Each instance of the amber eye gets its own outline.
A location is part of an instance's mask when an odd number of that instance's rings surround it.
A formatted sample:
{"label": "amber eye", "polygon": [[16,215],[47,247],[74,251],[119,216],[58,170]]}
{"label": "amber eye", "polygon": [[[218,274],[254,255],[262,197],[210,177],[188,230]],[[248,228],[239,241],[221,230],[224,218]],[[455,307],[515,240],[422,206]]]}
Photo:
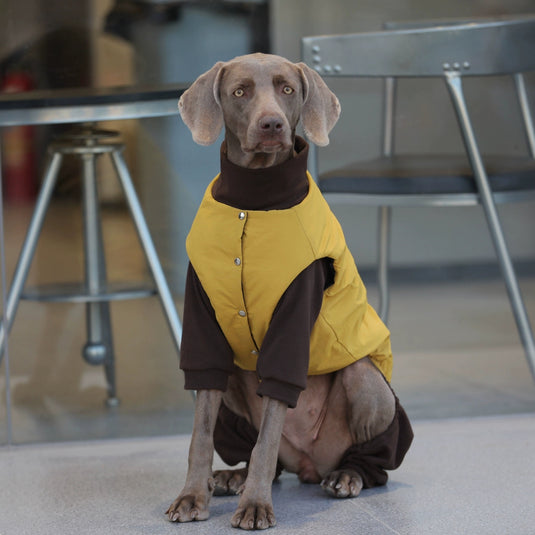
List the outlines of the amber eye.
{"label": "amber eye", "polygon": [[293,93],[295,91],[290,86],[286,86],[283,88],[283,92],[287,95],[289,95]]}
{"label": "amber eye", "polygon": [[238,88],[233,92],[234,96],[238,97],[242,97],[244,94],[244,90],[242,88]]}

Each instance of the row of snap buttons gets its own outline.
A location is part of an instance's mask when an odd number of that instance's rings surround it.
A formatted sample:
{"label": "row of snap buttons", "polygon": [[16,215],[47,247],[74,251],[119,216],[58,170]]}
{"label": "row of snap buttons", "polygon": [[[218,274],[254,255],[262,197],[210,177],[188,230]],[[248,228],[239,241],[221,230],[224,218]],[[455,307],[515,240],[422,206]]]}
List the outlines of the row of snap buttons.
{"label": "row of snap buttons", "polygon": [[[241,210],[238,215],[239,220],[243,221],[246,217],[246,213],[242,211]],[[238,257],[234,259],[234,262],[236,266],[240,266],[242,262],[241,258]],[[245,310],[238,310],[238,315],[243,318],[247,315]],[[252,350],[251,353],[253,355],[258,355],[258,351],[256,350]]]}
{"label": "row of snap buttons", "polygon": [[[246,216],[246,212],[241,211],[238,215],[239,220],[244,220]],[[236,266],[240,266],[241,264],[241,259],[238,257],[234,259],[234,262]],[[239,309],[238,314],[241,318],[246,316],[246,312],[244,310],[240,310]]]}

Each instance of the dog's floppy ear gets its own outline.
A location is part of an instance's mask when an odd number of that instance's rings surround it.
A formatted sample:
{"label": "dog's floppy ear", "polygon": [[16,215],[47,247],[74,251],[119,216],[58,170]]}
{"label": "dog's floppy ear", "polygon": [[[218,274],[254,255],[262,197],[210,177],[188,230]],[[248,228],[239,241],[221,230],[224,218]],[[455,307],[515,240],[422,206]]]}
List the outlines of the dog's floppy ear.
{"label": "dog's floppy ear", "polygon": [[220,75],[224,62],[217,62],[210,70],[198,77],[196,81],[183,93],[179,100],[178,105],[180,114],[184,122],[190,130],[194,141],[201,145],[211,145],[216,141],[223,127],[223,115],[219,99],[219,85]]}
{"label": "dog's floppy ear", "polygon": [[304,90],[304,102],[301,118],[305,134],[310,141],[319,146],[325,146],[329,144],[329,139],[328,135],[338,120],[340,113],[340,105],[338,99],[325,83],[318,73],[303,63],[296,64],[301,71]]}

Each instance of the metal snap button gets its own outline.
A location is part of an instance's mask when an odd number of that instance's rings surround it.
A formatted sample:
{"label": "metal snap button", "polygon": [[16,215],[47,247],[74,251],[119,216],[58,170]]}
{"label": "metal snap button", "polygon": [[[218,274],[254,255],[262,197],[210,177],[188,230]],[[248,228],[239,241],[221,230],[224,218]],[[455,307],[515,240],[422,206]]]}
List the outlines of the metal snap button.
{"label": "metal snap button", "polygon": [[241,260],[240,258],[236,258],[235,257],[234,262],[236,266],[240,266],[241,264]]}
{"label": "metal snap button", "polygon": [[241,220],[245,219],[246,215],[245,212],[240,212],[239,215],[239,219]]}
{"label": "metal snap button", "polygon": [[246,312],[244,310],[240,310],[238,313],[240,317],[244,317],[246,316]]}

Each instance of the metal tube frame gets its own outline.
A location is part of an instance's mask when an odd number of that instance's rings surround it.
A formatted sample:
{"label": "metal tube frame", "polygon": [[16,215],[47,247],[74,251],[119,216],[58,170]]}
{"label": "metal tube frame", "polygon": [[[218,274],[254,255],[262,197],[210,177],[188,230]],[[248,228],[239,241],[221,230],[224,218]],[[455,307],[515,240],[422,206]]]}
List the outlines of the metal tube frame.
{"label": "metal tube frame", "polygon": [[[10,366],[8,342],[9,342],[7,335],[4,342],[5,356],[5,385],[6,417],[6,432],[7,444],[11,445],[13,441],[11,409],[11,394],[10,371]],[[7,287],[6,264],[5,248],[4,239],[0,239],[0,284],[2,312],[3,315],[7,307],[6,291]],[[3,200],[2,187],[2,147],[0,142],[0,237],[4,238]],[[1,362],[1,353],[0,351],[0,364]],[[0,329],[2,324],[0,321]]]}
{"label": "metal tube frame", "polygon": [[317,183],[318,181],[319,174],[318,165],[318,149],[316,145],[309,141],[309,152],[308,165],[308,169],[313,179]]}
{"label": "metal tube frame", "polygon": [[6,302],[6,307],[4,311],[4,316],[0,325],[0,363],[2,360],[4,347],[8,332],[11,328],[14,320],[22,292],[35,251],[37,243],[54,188],[62,159],[62,155],[58,153],[54,153],[50,159],[44,176],[43,183],[40,190],[24,242],[23,243]]}
{"label": "metal tube frame", "polygon": [[[7,335],[12,326],[32,261],[63,157],[62,152],[56,151],[52,155],[46,169],[43,181],[19,257],[7,298],[2,294],[4,316],[0,324],[0,364],[7,344]],[[153,243],[127,167],[121,154],[123,146],[116,146],[110,152],[113,163],[126,198],[143,250],[151,271],[164,311],[176,350],[180,351],[182,332],[182,326]],[[83,152],[83,193],[85,270],[86,284],[89,294],[97,295],[106,289],[106,270],[98,201],[98,190],[95,167],[96,151]],[[108,388],[107,406],[117,406],[115,372],[109,302],[86,302],[87,312],[86,316],[88,341],[83,350],[84,359],[93,364],[104,364]],[[2,286],[6,289],[2,244]],[[11,425],[8,424],[8,436],[11,437]]]}
{"label": "metal tube frame", "polygon": [[[388,321],[390,300],[389,291],[389,274],[391,231],[392,207],[385,205],[379,207],[378,214],[378,270],[377,274],[378,280],[379,305],[378,310],[381,319],[386,325]],[[395,131],[395,105],[396,81],[394,77],[386,77],[384,84],[383,136],[382,139],[382,152],[384,156],[390,156],[394,153]]]}
{"label": "metal tube frame", "polygon": [[391,229],[392,209],[388,206],[380,206],[378,212],[378,257],[377,278],[379,299],[378,314],[382,321],[386,324],[388,323],[390,299],[389,292],[389,271],[390,255]]}
{"label": "metal tube frame", "polygon": [[[96,173],[96,161],[97,155],[93,152],[82,152],[83,172],[83,216],[84,240],[85,282],[89,295],[97,296],[106,291],[107,283],[106,266],[101,224]],[[86,302],[86,319],[87,341],[82,350],[82,354],[87,363],[94,365],[104,365],[107,383],[108,397],[106,402],[109,407],[117,406],[119,402],[116,396],[115,363],[111,324],[110,305],[109,301]]]}
{"label": "metal tube frame", "polygon": [[529,104],[529,101],[525,84],[525,80],[522,73],[516,73],[514,76],[515,85],[523,119],[527,141],[531,156],[535,159],[535,130]]}
{"label": "metal tube frame", "polygon": [[122,158],[122,147],[112,151],[111,156],[131,213],[144,252],[157,288],[158,294],[177,350],[179,353],[181,344],[182,332],[182,326],[170,291],[146,222],[129,172],[123,157]]}
{"label": "metal tube frame", "polygon": [[[24,286],[33,257],[42,226],[55,184],[62,159],[62,155],[54,154],[49,160],[36,204],[25,239],[23,243],[9,292],[6,299],[5,293],[7,286],[5,270],[5,253],[3,240],[0,246],[1,254],[3,316],[0,322],[0,365],[5,353],[6,393],[7,427],[7,443],[11,444],[13,440],[11,410],[10,373],[8,347],[8,335],[13,323]],[[4,236],[2,205],[0,205],[0,214],[2,220],[0,224],[0,237]],[[3,201],[0,182],[0,204]]]}
{"label": "metal tube frame", "polygon": [[486,173],[478,147],[463,94],[461,76],[459,72],[447,71],[444,76],[454,107],[463,137],[466,150],[471,164],[492,240],[493,241],[519,333],[524,347],[529,367],[533,377],[535,380],[535,344],[529,318],[523,302],[517,279],[507,246],[502,228]]}

